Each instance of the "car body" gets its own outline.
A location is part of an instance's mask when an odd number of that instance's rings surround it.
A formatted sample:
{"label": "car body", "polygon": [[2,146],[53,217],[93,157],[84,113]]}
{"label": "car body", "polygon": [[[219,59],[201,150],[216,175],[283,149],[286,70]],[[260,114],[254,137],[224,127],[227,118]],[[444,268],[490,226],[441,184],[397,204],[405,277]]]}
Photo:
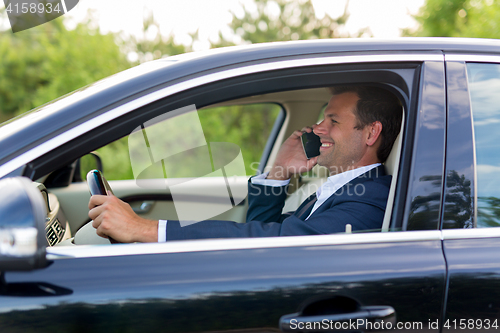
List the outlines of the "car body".
{"label": "car body", "polygon": [[[0,330],[8,332],[77,331],[82,332],[139,331],[186,332],[243,330],[250,332],[337,330],[361,331],[376,328],[424,331],[498,328],[500,313],[499,259],[500,231],[491,213],[489,226],[478,223],[478,170],[487,170],[482,163],[479,168],[476,141],[480,128],[473,121],[473,103],[493,98],[479,94],[483,86],[496,87],[496,68],[490,81],[480,79],[489,66],[500,64],[500,42],[489,40],[428,38],[387,40],[348,39],[275,43],[236,47],[173,57],[141,65],[81,89],[0,127],[0,178],[24,176],[36,181],[50,203],[49,224],[54,225],[51,246],[71,236],[87,221],[88,186],[75,176],[78,158],[138,130],[143,124],[173,112],[182,115],[190,108],[218,110],[243,105],[278,105],[280,109],[266,132],[257,173],[271,165],[281,144],[294,130],[317,121],[330,96],[326,87],[342,84],[368,84],[386,87],[399,97],[404,107],[404,124],[386,166],[393,178],[382,232],[286,237],[199,240],[146,244],[52,246],[46,248],[46,261],[28,271],[4,270],[0,298]],[[174,194],[163,188],[141,188],[136,178],[109,182],[115,194],[152,218],[169,218]],[[246,176],[234,176],[231,211],[222,209],[214,217],[242,222],[247,208],[244,197],[236,198],[246,186]],[[208,197],[219,177],[212,177],[198,183],[200,196],[187,198],[192,212],[215,204]],[[313,184],[322,176],[298,178],[297,182]],[[494,159],[494,146],[483,153]],[[477,75],[480,87],[468,76]],[[321,323],[321,327],[307,327],[311,322]],[[348,322],[366,326],[341,326]],[[264,135],[258,129],[250,137]],[[486,198],[496,198],[490,190]]]}

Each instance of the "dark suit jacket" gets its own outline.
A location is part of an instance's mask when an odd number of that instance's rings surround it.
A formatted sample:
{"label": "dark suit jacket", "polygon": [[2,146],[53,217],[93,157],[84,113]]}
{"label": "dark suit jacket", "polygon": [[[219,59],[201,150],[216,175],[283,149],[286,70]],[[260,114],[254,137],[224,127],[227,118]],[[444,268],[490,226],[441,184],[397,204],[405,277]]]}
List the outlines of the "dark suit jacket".
{"label": "dark suit jacket", "polygon": [[208,220],[181,227],[178,221],[167,221],[167,240],[215,238],[260,237],[309,235],[345,232],[345,224],[352,224],[352,230],[381,229],[391,181],[391,176],[385,175],[384,166],[379,166],[354,179],[342,187],[330,197],[306,220],[313,206],[311,197],[302,203],[295,213],[281,214],[287,194],[286,187],[274,187],[258,185],[249,183],[249,209],[247,215],[247,223],[240,223],[225,221]]}

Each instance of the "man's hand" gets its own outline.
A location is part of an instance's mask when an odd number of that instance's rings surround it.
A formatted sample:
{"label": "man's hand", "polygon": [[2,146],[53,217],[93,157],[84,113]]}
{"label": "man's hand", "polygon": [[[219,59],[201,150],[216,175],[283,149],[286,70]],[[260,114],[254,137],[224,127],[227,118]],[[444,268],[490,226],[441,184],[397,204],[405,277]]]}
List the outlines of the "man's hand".
{"label": "man's hand", "polygon": [[116,240],[123,243],[140,242],[158,242],[158,221],[147,220],[138,216],[132,209],[130,205],[120,200],[116,197],[112,195],[107,196],[99,195],[95,195],[90,198],[89,205],[89,212],[88,216],[93,220],[92,224],[96,231],[97,235],[106,238],[111,237]]}
{"label": "man's hand", "polygon": [[290,179],[294,174],[306,172],[311,170],[317,162],[317,157],[307,159],[302,146],[301,137],[304,132],[312,132],[312,127],[306,127],[299,131],[295,131],[281,146],[273,166],[267,178],[267,179],[282,180]]}

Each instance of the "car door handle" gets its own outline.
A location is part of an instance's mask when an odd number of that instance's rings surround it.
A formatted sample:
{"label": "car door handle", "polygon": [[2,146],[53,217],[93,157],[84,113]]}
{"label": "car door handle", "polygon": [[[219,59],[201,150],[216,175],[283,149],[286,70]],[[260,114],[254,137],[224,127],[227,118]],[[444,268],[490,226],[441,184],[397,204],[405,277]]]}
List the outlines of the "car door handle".
{"label": "car door handle", "polygon": [[[396,322],[395,309],[389,306],[364,306],[366,307],[361,307],[356,311],[347,313],[306,316],[302,316],[298,313],[281,316],[279,323],[280,329],[285,332],[295,332],[300,331],[302,326],[306,332],[311,330],[306,327],[314,327],[321,331],[321,330],[330,331],[336,327],[335,323],[343,322],[352,323],[354,322],[355,330],[361,330],[366,329],[366,324],[369,322],[379,322],[383,320],[386,323],[390,322],[393,328]],[[340,326],[344,330],[343,326]]]}
{"label": "car door handle", "polygon": [[133,208],[133,211],[137,214],[146,214],[150,212],[155,202],[156,201],[143,201],[140,205]]}

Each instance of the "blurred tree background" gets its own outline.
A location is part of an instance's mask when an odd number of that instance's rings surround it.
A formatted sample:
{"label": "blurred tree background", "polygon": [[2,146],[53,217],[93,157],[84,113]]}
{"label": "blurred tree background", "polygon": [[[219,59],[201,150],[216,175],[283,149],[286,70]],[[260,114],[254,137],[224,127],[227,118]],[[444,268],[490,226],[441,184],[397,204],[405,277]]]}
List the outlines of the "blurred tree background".
{"label": "blurred tree background", "polygon": [[[141,63],[173,55],[192,51],[193,45],[198,39],[198,32],[192,33],[192,43],[188,45],[177,44],[172,36],[165,36],[160,33],[160,25],[150,11],[144,14],[142,36],[133,36],[116,33],[101,34],[92,13],[88,14],[87,21],[77,24],[75,28],[68,29],[64,23],[64,16],[37,27],[13,34],[10,30],[2,32],[0,40],[0,76],[0,122],[4,121],[103,78]],[[277,0],[273,1],[255,0],[255,10],[251,10],[243,5],[244,15],[239,17],[234,12],[230,28],[234,36],[239,36],[242,43],[249,43],[326,38],[352,37],[339,31],[348,19],[347,5],[342,16],[334,19],[327,15],[317,19],[311,0]],[[279,107],[261,108],[264,112],[241,112],[241,106],[235,106],[224,112],[215,112],[217,116],[208,117],[200,112],[201,121],[209,125],[203,127],[208,141],[225,139],[246,145],[242,150],[248,174],[253,174],[256,168],[249,165],[259,160],[266,138],[254,134],[269,131],[279,112]],[[99,149],[108,179],[128,179],[132,178],[127,146],[127,137]],[[211,42],[211,48],[234,45],[234,39],[220,34],[218,42]],[[0,20],[7,21],[3,10]],[[367,31],[360,31],[355,37],[363,35]]]}
{"label": "blurred tree background", "polygon": [[[123,38],[116,34],[101,34],[90,12],[86,22],[79,23],[74,29],[69,29],[63,24],[64,16],[37,27],[13,34],[10,30],[1,32],[0,45],[0,95],[0,122],[39,106],[84,86],[148,60],[152,60],[165,55],[171,55],[186,52],[184,45],[177,45],[172,42],[173,37],[162,38],[158,35],[152,40],[134,37]],[[144,33],[157,24],[149,17],[144,20]],[[136,52],[138,61],[127,60],[128,52]],[[0,20],[8,20],[4,14]]]}
{"label": "blurred tree background", "polygon": [[[257,43],[278,41],[301,40],[328,38],[350,37],[358,37],[369,34],[367,29],[362,29],[354,36],[347,33],[341,33],[342,28],[346,23],[348,19],[348,1],[342,15],[335,19],[326,14],[322,19],[317,18],[312,4],[310,0],[295,1],[281,0],[275,1],[259,0],[255,0],[256,11],[251,11],[245,7],[244,17],[239,18],[234,12],[232,21],[229,26],[234,34],[239,35],[244,42]],[[212,43],[212,47],[217,47],[235,45],[229,40],[220,34],[219,35],[220,42]]]}
{"label": "blurred tree background", "polygon": [[[0,76],[0,122],[31,109],[107,76],[144,62],[168,56],[192,51],[198,36],[197,32],[192,34],[192,43],[188,45],[177,44],[172,35],[162,35],[152,12],[145,12],[142,36],[132,36],[121,33],[101,34],[93,14],[89,13],[87,19],[69,30],[64,23],[64,16],[40,26],[14,34],[10,29],[1,32],[0,45]],[[349,18],[347,4],[343,14],[335,19],[327,15],[317,18],[311,0],[254,0],[255,5],[250,9],[242,5],[243,15],[232,14],[233,18],[229,25],[230,31],[244,43],[249,43],[326,38],[369,36],[369,30],[364,29],[352,36],[341,31]],[[403,36],[435,36],[500,38],[500,2],[492,0],[427,0],[416,17],[420,27],[415,31],[402,31]],[[234,39],[220,34],[217,42],[211,42],[211,48],[234,45]],[[0,26],[8,27],[6,13],[4,9],[0,13]]]}
{"label": "blurred tree background", "polygon": [[69,30],[65,27],[61,19],[57,19],[41,26],[15,34],[10,31],[3,31],[0,40],[0,100],[0,121],[4,121],[16,115],[52,100],[90,83],[130,67],[129,63],[114,42],[113,35],[101,35],[84,23],[77,25],[75,29]]}
{"label": "blurred tree background", "polygon": [[[10,29],[1,32],[0,45],[0,74],[2,78],[0,82],[0,122],[1,122],[98,80],[138,64],[168,56],[192,51],[192,44],[198,39],[197,32],[193,33],[191,45],[176,44],[173,36],[165,36],[160,33],[160,23],[155,21],[153,13],[147,12],[144,19],[142,36],[133,36],[116,33],[101,34],[92,13],[88,14],[86,22],[81,22],[72,29],[68,29],[64,23],[64,16],[37,27],[13,34]],[[243,43],[253,43],[304,39],[350,37],[339,32],[339,28],[345,24],[348,18],[347,10],[336,20],[326,15],[321,19],[316,18],[313,6],[310,0],[293,1],[289,0],[279,0],[273,1],[255,0],[257,12],[250,12],[246,7],[243,18],[238,18],[234,13],[230,27],[234,34],[240,36]],[[234,45],[234,41],[220,35],[220,40],[210,46],[215,47]],[[8,21],[4,8],[0,16],[0,24]]]}
{"label": "blurred tree background", "polygon": [[[117,33],[102,34],[91,11],[86,20],[69,29],[65,24],[64,16],[40,26],[14,34],[9,30],[1,32],[0,43],[0,122],[4,121],[103,78],[144,62],[191,51],[198,40],[198,32],[191,33],[191,44],[185,45],[176,43],[172,35],[165,36],[160,33],[160,23],[156,21],[152,12],[143,13],[143,34],[134,36]],[[336,18],[326,15],[321,18],[316,16],[312,2],[308,0],[254,0],[253,6],[247,8],[242,2],[243,14],[232,13],[232,21],[229,25],[230,35],[219,33],[218,41],[211,41],[211,48],[250,43],[328,38],[370,36],[369,29],[360,30],[352,36],[344,32],[344,27],[349,18],[347,4],[342,15]],[[403,36],[438,36],[499,38],[500,3],[490,0],[427,0],[416,17],[420,27],[415,31],[402,31]],[[264,121],[258,112],[245,114],[242,119],[237,119],[241,113],[235,108],[226,112],[218,112],[219,116],[209,118],[200,115],[203,121],[210,124],[206,129],[207,138],[233,137],[235,132],[240,134],[239,140],[247,144],[243,151],[248,174],[252,173],[251,163],[257,161],[264,143],[254,135],[255,129],[266,124],[266,131],[277,116],[277,111],[267,112]],[[129,164],[126,137],[100,149],[108,178],[113,179],[132,178],[132,170],[122,167]],[[0,26],[6,26],[7,18],[4,9],[0,14]],[[233,134],[226,133],[227,123],[233,126]]]}
{"label": "blurred tree background", "polygon": [[444,37],[463,37],[486,38],[500,38],[500,2],[492,0],[426,0],[425,4],[421,8],[419,14],[415,16],[419,24],[419,28],[415,31],[403,30],[403,36]]}

